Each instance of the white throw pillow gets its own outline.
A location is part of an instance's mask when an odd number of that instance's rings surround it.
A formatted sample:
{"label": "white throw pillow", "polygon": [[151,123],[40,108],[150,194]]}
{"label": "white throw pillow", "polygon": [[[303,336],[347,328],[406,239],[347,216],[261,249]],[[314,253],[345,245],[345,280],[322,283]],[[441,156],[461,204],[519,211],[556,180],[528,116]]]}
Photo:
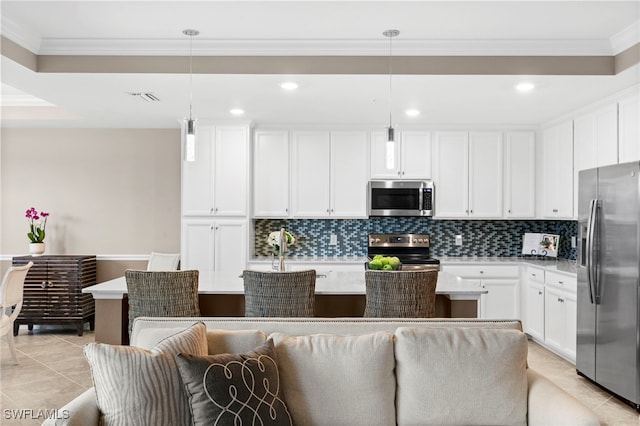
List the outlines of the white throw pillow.
{"label": "white throw pillow", "polygon": [[396,365],[398,425],[526,425],[527,405],[527,379],[526,375],[527,339],[524,333],[514,330],[456,328],[438,329],[414,328],[398,328],[395,333],[396,341],[395,349]]}
{"label": "white throw pillow", "polygon": [[294,423],[298,425],[338,425],[361,426],[395,425],[395,390],[393,337],[390,333],[379,332],[364,335],[352,336],[328,335],[322,334],[296,337],[274,332],[269,337],[273,339],[277,355],[282,390]]}
{"label": "white throw pillow", "polygon": [[87,344],[84,349],[84,354],[90,366],[97,399],[97,405],[101,412],[104,425],[151,425],[190,425],[191,421],[188,399],[183,387],[176,362],[176,355],[181,352],[199,355],[207,355],[206,325],[199,322],[162,340],[151,350],[128,346],[122,346],[94,343]]}

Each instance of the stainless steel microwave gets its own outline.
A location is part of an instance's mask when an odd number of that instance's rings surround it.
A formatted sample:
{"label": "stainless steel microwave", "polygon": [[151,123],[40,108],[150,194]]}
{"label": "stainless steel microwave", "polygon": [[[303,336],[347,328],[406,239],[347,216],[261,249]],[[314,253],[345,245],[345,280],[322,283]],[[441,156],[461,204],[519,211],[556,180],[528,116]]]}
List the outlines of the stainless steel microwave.
{"label": "stainless steel microwave", "polygon": [[434,212],[434,186],[433,181],[429,180],[410,181],[406,180],[373,180],[368,183],[368,208],[369,216],[433,216]]}

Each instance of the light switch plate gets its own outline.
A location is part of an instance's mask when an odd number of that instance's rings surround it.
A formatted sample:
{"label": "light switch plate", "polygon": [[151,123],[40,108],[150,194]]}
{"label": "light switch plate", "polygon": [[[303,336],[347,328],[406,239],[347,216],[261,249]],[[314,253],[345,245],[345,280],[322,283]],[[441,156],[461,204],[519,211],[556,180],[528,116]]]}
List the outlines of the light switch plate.
{"label": "light switch plate", "polygon": [[331,234],[330,236],[330,240],[329,245],[330,245],[334,246],[337,245],[337,235],[335,234]]}
{"label": "light switch plate", "polygon": [[455,238],[455,245],[458,246],[462,246],[463,242],[462,235],[456,235]]}
{"label": "light switch plate", "polygon": [[571,246],[572,248],[576,248],[577,245],[576,236],[572,236],[571,239]]}

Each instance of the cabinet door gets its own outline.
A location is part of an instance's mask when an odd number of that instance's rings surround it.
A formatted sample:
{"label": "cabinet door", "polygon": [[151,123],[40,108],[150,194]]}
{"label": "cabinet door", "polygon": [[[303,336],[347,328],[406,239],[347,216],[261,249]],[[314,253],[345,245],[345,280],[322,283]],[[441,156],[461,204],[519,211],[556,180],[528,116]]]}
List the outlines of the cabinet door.
{"label": "cabinet door", "polygon": [[545,290],[545,343],[556,351],[563,352],[566,345],[567,333],[565,294],[551,287],[547,286]]}
{"label": "cabinet door", "polygon": [[214,224],[214,238],[215,242],[214,253],[215,254],[214,269],[217,271],[229,272],[235,274],[240,275],[247,265],[247,228],[246,221],[240,220],[233,221],[219,220]]}
{"label": "cabinet door", "polygon": [[389,145],[387,143],[387,133],[382,131],[371,132],[370,155],[371,177],[375,179],[396,179],[401,176],[399,151],[399,141]]}
{"label": "cabinet door", "polygon": [[470,132],[469,138],[469,217],[494,218],[502,217],[503,155],[502,134],[498,132]]}
{"label": "cabinet door", "polygon": [[184,216],[213,215],[213,164],[214,126],[198,126],[195,153],[195,161],[192,162],[182,161],[182,213]]}
{"label": "cabinet door", "polygon": [[181,265],[181,270],[196,269],[203,273],[211,273],[214,269],[214,220],[189,220],[184,220],[182,226],[182,242]]}
{"label": "cabinet door", "polygon": [[329,132],[321,131],[310,131],[306,132],[293,132],[292,160],[293,180],[292,179],[293,211],[293,217],[327,217],[330,213],[330,181],[329,177],[330,169],[330,139]]}
{"label": "cabinet door", "polygon": [[577,321],[577,299],[572,295],[567,295],[564,302],[566,310],[566,338],[565,353],[571,360],[576,361],[576,355]]}
{"label": "cabinet door", "polygon": [[254,174],[253,181],[254,217],[289,217],[289,137],[287,131],[256,131],[254,137]]}
{"label": "cabinet door", "polygon": [[331,144],[330,148],[331,160],[331,185],[330,189],[331,201],[331,216],[340,217],[351,217],[366,218],[367,188],[368,174],[367,147],[368,143],[366,131],[341,131],[339,132],[331,132]]}
{"label": "cabinet door", "polygon": [[245,216],[247,212],[248,176],[248,127],[217,127],[215,141],[214,197],[214,211],[215,215],[238,216]]}
{"label": "cabinet door", "polygon": [[542,342],[545,338],[544,329],[545,294],[543,285],[531,281],[527,283],[526,298],[526,320],[524,325],[525,331],[534,338]]}
{"label": "cabinet door", "polygon": [[526,131],[521,132],[509,132],[506,134],[505,157],[504,195],[505,200],[504,216],[508,218],[535,218],[535,136],[534,132]]}
{"label": "cabinet door", "polygon": [[436,217],[468,217],[468,202],[469,154],[468,132],[435,132],[434,136],[433,155],[433,165],[435,188],[435,201]]}
{"label": "cabinet door", "polygon": [[640,160],[640,96],[636,94],[623,99],[618,103],[619,113],[618,117],[619,139],[619,162],[622,163]]}
{"label": "cabinet door", "polygon": [[481,295],[481,317],[487,319],[520,319],[519,306],[520,301],[519,292],[519,280],[482,280],[482,286],[489,293]]}
{"label": "cabinet door", "polygon": [[573,218],[573,201],[574,197],[573,178],[573,127],[572,122],[566,122],[543,131],[542,162],[541,167],[543,186],[542,214],[543,218],[568,219]]}
{"label": "cabinet door", "polygon": [[401,149],[400,175],[402,179],[429,179],[432,177],[431,166],[431,136],[429,132],[419,131],[403,131],[401,134]]}

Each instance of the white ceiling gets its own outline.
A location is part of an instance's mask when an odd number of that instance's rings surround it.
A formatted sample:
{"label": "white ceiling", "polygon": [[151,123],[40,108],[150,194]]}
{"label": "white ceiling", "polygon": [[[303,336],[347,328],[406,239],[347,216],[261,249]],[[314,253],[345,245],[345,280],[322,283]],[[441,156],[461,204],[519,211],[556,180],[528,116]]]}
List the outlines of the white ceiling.
{"label": "white ceiling", "polygon": [[[640,41],[640,3],[636,1],[498,1],[323,2],[319,1],[202,1],[188,2],[166,1],[1,1],[2,35],[39,55],[150,55],[189,56],[189,39],[181,33],[184,28],[196,28],[202,33],[193,39],[193,56],[232,55],[340,55],[389,55],[389,42],[381,33],[392,27],[402,32],[393,42],[393,55],[611,56]],[[394,122],[403,125],[537,125],[640,83],[640,66],[635,66],[615,76],[489,75],[392,75],[392,97],[389,93],[389,75],[193,75],[193,113],[198,119],[251,121],[260,124],[340,124],[387,125],[391,97]],[[2,56],[2,127],[102,127],[175,128],[189,112],[189,74],[35,73]],[[513,86],[524,79],[536,83],[535,91],[525,94],[517,93]],[[286,79],[299,82],[299,90],[284,93],[277,85]],[[161,102],[146,102],[128,94],[138,92],[155,94]],[[247,111],[242,118],[231,117],[228,111],[235,106]],[[408,118],[402,112],[409,107],[421,110],[419,117]],[[36,105],[21,92],[46,100],[43,105]]]}

